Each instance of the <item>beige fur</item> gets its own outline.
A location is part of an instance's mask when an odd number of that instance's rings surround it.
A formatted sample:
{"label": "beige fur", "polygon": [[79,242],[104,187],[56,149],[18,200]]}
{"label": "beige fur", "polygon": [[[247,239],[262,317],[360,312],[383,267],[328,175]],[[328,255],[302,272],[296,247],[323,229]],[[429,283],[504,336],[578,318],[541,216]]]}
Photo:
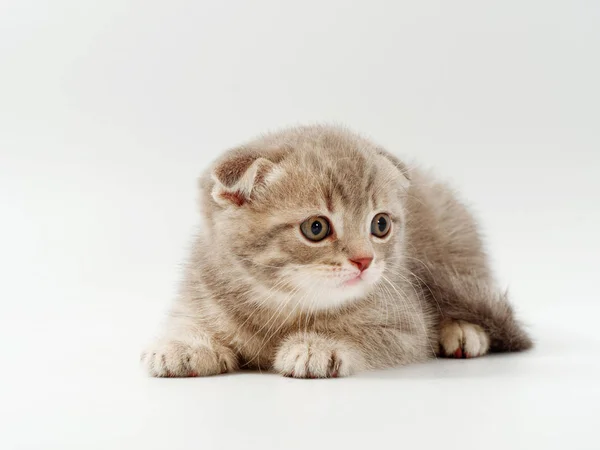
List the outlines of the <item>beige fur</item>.
{"label": "beige fur", "polygon": [[[473,218],[448,188],[402,162],[373,143],[343,129],[316,125],[272,134],[225,153],[200,179],[203,226],[194,246],[180,294],[171,311],[163,334],[142,356],[143,363],[152,376],[203,376],[246,368],[268,369],[293,377],[332,377],[416,362],[440,355],[455,357],[479,356],[489,351],[516,351],[530,348],[531,342],[515,320],[505,295],[496,289]],[[332,226],[332,234],[319,243],[306,240],[299,225],[311,216],[327,217]],[[390,233],[380,239],[371,234],[371,219],[383,211],[393,219]],[[370,267],[362,272],[351,259],[373,257]]]}

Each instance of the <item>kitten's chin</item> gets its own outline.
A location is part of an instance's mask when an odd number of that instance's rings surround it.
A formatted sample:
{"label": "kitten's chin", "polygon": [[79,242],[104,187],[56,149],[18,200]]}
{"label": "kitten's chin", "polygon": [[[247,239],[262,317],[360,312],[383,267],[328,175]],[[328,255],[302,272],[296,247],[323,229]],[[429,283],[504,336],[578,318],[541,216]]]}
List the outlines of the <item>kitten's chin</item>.
{"label": "kitten's chin", "polygon": [[346,304],[363,299],[368,295],[382,276],[384,265],[378,264],[360,273],[353,271],[341,272],[337,271],[325,272],[321,271],[311,272],[297,272],[291,277],[296,288],[295,301],[298,308],[305,311],[313,312],[337,308]]}
{"label": "kitten's chin", "polygon": [[330,307],[335,307],[362,299],[367,296],[371,289],[372,285],[366,281],[360,278],[356,278],[348,281],[341,286],[330,290],[329,295],[322,299],[325,308]]}
{"label": "kitten's chin", "polygon": [[365,280],[359,277],[356,277],[340,284],[336,283],[322,282],[315,282],[309,286],[304,286],[299,295],[301,308],[308,311],[320,311],[330,309],[335,309],[339,307],[364,298],[368,295],[373,286],[371,282]]}

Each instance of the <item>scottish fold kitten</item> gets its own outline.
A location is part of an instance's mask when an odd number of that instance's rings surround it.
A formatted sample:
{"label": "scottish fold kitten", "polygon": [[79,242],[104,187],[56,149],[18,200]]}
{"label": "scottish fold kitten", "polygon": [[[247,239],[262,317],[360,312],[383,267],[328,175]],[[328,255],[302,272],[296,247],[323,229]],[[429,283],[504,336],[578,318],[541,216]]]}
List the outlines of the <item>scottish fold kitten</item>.
{"label": "scottish fold kitten", "polygon": [[375,144],[344,129],[320,126],[281,130],[224,153],[200,179],[203,226],[193,246],[184,281],[160,338],[141,356],[149,375],[161,377],[207,376],[247,368],[271,370],[286,376],[306,378],[347,376],[355,372],[397,366],[440,356],[459,358],[479,357],[491,351],[521,351],[533,345],[514,317],[504,293],[495,286],[473,217],[446,186],[407,166]]}

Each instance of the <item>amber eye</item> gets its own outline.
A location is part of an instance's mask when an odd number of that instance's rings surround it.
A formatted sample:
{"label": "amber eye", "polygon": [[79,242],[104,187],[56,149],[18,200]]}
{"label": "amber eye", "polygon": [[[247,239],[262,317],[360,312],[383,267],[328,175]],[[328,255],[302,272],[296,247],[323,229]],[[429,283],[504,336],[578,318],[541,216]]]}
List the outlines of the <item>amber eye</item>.
{"label": "amber eye", "polygon": [[324,217],[315,216],[310,218],[303,222],[300,226],[301,231],[304,236],[311,241],[316,242],[320,241],[326,238],[330,233],[330,225],[328,220]]}
{"label": "amber eye", "polygon": [[391,219],[387,214],[383,213],[378,213],[373,219],[371,225],[371,232],[375,237],[383,238],[389,234],[391,227]]}

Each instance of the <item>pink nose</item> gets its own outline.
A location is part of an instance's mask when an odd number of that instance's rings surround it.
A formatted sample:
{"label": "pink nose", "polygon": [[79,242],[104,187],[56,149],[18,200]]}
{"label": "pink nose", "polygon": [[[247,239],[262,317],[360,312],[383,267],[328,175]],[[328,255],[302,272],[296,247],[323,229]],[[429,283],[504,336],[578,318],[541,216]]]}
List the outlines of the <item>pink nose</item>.
{"label": "pink nose", "polygon": [[358,268],[361,272],[367,269],[371,264],[373,260],[373,257],[361,257],[357,258],[353,258],[349,261]]}

